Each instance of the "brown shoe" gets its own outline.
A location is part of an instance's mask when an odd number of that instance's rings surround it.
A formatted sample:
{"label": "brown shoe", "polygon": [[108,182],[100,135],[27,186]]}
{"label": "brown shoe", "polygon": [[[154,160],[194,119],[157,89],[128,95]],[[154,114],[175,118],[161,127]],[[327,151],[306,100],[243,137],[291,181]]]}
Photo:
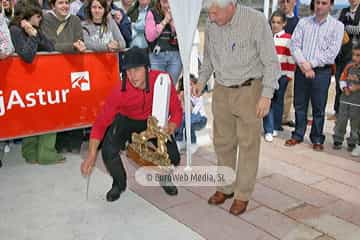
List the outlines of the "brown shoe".
{"label": "brown shoe", "polygon": [[323,151],[324,149],[323,144],[313,144],[313,150],[318,151]]}
{"label": "brown shoe", "polygon": [[297,144],[301,143],[301,141],[291,138],[291,139],[286,140],[285,145],[286,146],[293,146]]}
{"label": "brown shoe", "polygon": [[215,194],[214,194],[209,198],[208,203],[208,204],[213,205],[218,205],[224,203],[226,199],[232,198],[234,195],[234,193],[229,194],[225,194],[221,192],[217,191],[216,190]]}
{"label": "brown shoe", "polygon": [[248,201],[244,201],[236,199],[234,199],[232,206],[230,208],[229,212],[234,215],[237,216],[245,212],[248,204]]}

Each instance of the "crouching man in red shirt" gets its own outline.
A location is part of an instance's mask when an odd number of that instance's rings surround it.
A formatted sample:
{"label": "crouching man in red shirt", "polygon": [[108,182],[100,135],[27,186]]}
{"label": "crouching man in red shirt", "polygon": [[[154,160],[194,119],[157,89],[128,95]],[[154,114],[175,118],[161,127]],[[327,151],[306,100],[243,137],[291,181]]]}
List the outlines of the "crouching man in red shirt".
{"label": "crouching man in red shirt", "polygon": [[[106,196],[107,201],[115,201],[126,188],[126,172],[119,154],[120,150],[124,150],[126,141],[131,141],[131,133],[144,131],[147,127],[147,118],[151,116],[155,82],[158,76],[162,72],[149,69],[149,59],[146,51],[138,48],[133,48],[124,53],[124,69],[126,69],[126,77],[109,95],[93,126],[90,137],[89,150],[86,158],[81,165],[81,173],[85,176],[90,175],[95,164],[98,149],[101,143],[101,150],[104,163],[113,180],[112,188],[108,192]],[[171,134],[173,140],[167,142],[167,148],[170,160],[173,165],[178,165],[180,161],[180,155],[175,141],[173,135],[176,128],[180,126],[182,118],[182,109],[174,86],[171,86],[171,93],[169,107],[169,120],[166,129],[167,133]],[[168,195],[177,195],[177,187],[171,183],[167,182],[164,184],[160,184]]]}

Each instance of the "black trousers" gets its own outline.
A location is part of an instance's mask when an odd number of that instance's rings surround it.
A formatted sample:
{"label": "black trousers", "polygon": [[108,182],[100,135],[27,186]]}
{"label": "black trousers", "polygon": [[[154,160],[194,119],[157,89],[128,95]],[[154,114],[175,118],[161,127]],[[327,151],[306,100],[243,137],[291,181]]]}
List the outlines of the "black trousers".
{"label": "black trousers", "polygon": [[[126,172],[119,154],[120,150],[125,150],[125,144],[127,141],[131,142],[131,136],[134,132],[138,133],[145,130],[147,126],[147,120],[134,120],[120,114],[118,114],[111,125],[107,130],[104,138],[102,144],[102,157],[105,165],[108,171],[113,179],[113,186],[117,185],[121,191],[126,190]],[[173,165],[177,166],[180,162],[180,154],[177,148],[176,142],[173,136],[171,136],[172,140],[171,143],[169,140],[166,144],[170,160]]]}

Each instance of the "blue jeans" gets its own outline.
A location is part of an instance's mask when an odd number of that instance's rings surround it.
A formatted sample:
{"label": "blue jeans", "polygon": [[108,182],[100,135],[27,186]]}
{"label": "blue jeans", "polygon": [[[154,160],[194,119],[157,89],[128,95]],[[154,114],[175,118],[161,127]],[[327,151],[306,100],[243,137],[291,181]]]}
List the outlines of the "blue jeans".
{"label": "blue jeans", "polygon": [[158,53],[160,54],[150,53],[149,55],[150,59],[151,69],[154,69],[164,71],[169,73],[171,77],[174,84],[175,86],[177,82],[182,70],[182,64],[179,51],[165,51],[163,52]]}
{"label": "blue jeans", "polygon": [[[204,116],[200,115],[200,113],[194,114],[192,112],[191,117],[191,143],[193,144],[197,142],[195,131],[201,130],[202,129],[206,126],[207,120],[208,119]],[[185,127],[185,114],[184,114],[181,125],[177,130],[176,128],[175,137],[176,141],[183,141],[184,139],[184,134],[186,138]]]}
{"label": "blue jeans", "polygon": [[274,130],[280,130],[281,128],[282,119],[284,104],[284,97],[288,83],[288,80],[286,76],[281,76],[279,80],[278,79],[279,85],[279,89],[275,91],[274,95],[271,101],[271,107],[269,112],[268,115],[263,118],[263,125],[265,134],[268,133],[273,133]]}
{"label": "blue jeans", "polygon": [[311,128],[310,139],[312,143],[317,144],[324,144],[325,138],[323,132],[325,117],[325,109],[327,101],[328,93],[331,77],[331,67],[316,69],[315,72],[315,79],[307,79],[301,70],[297,69],[295,73],[294,92],[294,98],[295,118],[296,122],[295,131],[292,132],[292,138],[302,142],[306,131],[307,123],[307,113],[309,101],[310,98],[312,108],[313,122]]}

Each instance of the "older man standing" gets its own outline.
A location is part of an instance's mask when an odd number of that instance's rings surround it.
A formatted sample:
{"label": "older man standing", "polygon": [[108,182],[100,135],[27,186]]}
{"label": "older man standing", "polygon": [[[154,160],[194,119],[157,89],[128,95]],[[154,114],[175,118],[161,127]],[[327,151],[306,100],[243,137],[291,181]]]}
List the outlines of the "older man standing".
{"label": "older man standing", "polygon": [[298,67],[295,74],[294,97],[294,102],[296,122],[295,131],[292,132],[292,137],[284,143],[287,146],[293,146],[303,141],[307,123],[307,110],[310,98],[312,109],[313,121],[311,129],[310,138],[313,145],[313,149],[317,151],[322,151],[325,138],[323,133],[325,110],[330,82],[331,76],[331,67],[340,49],[344,32],[344,25],[329,14],[334,0],[315,0],[314,7],[315,15],[301,19],[295,29],[291,43],[291,52]]}
{"label": "older man standing", "polygon": [[214,146],[218,161],[218,165],[231,167],[236,173],[236,179],[233,184],[217,188],[215,194],[211,196],[208,202],[215,205],[222,204],[227,199],[236,196],[230,209],[231,214],[238,215],[244,212],[254,188],[257,173],[260,147],[261,120],[268,113],[271,99],[275,90],[278,86],[277,81],[280,75],[280,66],[276,54],[272,34],[266,19],[261,12],[239,5],[237,0],[208,0],[204,2],[208,10],[209,21],[206,27],[204,62],[200,71],[199,82],[192,90],[194,95],[199,95],[213,71],[215,71],[215,83],[212,102],[212,108],[214,119]]}

